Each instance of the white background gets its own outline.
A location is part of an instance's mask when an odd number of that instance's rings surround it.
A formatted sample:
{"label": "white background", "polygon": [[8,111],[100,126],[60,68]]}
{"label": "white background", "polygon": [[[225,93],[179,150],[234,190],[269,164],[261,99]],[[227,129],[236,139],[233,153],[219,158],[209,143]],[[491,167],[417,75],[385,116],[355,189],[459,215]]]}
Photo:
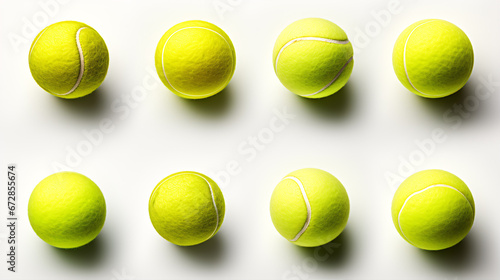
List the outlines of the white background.
{"label": "white background", "polygon": [[[248,1],[226,0],[192,1],[67,1],[48,8],[40,4],[54,1],[2,1],[0,8],[0,167],[0,176],[6,176],[7,164],[17,163],[19,180],[18,201],[18,273],[7,272],[3,260],[0,266],[0,279],[419,279],[499,279],[500,224],[498,219],[500,187],[500,129],[500,58],[499,51],[500,1],[397,1],[397,9],[388,9],[392,0],[362,1]],[[422,251],[408,244],[399,236],[392,223],[390,209],[393,194],[400,182],[386,179],[391,175],[403,178],[415,171],[430,168],[445,169],[462,178],[470,187],[476,203],[476,221],[464,242],[448,250],[437,252]],[[355,47],[353,74],[346,87],[331,97],[320,100],[306,100],[287,91],[275,76],[271,60],[274,42],[281,30],[294,21],[306,17],[321,17],[335,22],[345,30]],[[455,23],[467,33],[475,50],[474,72],[464,89],[448,98],[428,101],[409,92],[399,83],[393,71],[391,58],[393,45],[400,32],[415,21],[427,18],[440,18]],[[221,27],[231,38],[236,48],[237,62],[235,75],[226,91],[206,100],[184,100],[169,92],[159,81],[154,70],[154,50],[163,33],[175,24],[190,19],[207,20]],[[289,172],[303,167],[316,167],[331,172],[345,184],[351,203],[351,213],[345,232],[327,247],[316,249],[299,248],[282,238],[273,227],[268,208],[271,193],[277,183]],[[44,92],[31,77],[27,59],[31,41],[44,26],[63,20],[82,21],[95,28],[106,41],[110,54],[110,67],[104,84],[92,95],[76,100],[62,100]],[[64,165],[91,178],[99,185],[105,195],[108,211],[106,223],[99,237],[89,245],[76,250],[56,250],[38,238],[29,225],[27,210],[29,195],[39,181],[56,171],[54,164]],[[160,180],[172,173],[184,170],[195,170],[209,175],[220,185],[226,199],[226,217],[219,233],[206,243],[193,247],[178,247],[162,239],[151,225],[147,211],[150,192]],[[72,153],[82,147],[89,147],[86,132],[95,131],[105,118],[113,121],[113,131],[106,133],[77,159]],[[270,133],[269,124],[276,116],[276,110],[295,116],[279,131]],[[254,158],[238,149],[251,147],[248,138],[260,136],[260,149]],[[6,187],[3,182],[0,191],[0,217],[6,217]],[[6,226],[0,226],[0,255],[6,255]],[[238,164],[237,172],[224,176],[228,165]],[[435,131],[441,131],[445,138],[431,140]],[[144,90],[144,80],[153,85]],[[115,106],[128,110],[116,112]]]}

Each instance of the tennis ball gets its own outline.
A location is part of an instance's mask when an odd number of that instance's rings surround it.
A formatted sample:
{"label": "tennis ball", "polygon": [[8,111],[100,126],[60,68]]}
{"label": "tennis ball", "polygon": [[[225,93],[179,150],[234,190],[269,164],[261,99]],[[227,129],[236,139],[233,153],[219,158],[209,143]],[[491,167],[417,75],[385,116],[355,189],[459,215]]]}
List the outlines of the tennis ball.
{"label": "tennis ball", "polygon": [[343,230],[346,226],[349,214],[349,199],[346,190],[338,179],[327,172],[317,169],[307,168],[295,171],[284,177],[274,190],[271,198],[270,211],[273,224],[279,233],[288,240],[297,245],[307,247],[313,247],[325,244],[336,238]]}
{"label": "tennis ball", "polygon": [[447,96],[456,92],[464,86],[471,74],[473,68],[474,58],[472,45],[468,37],[463,31],[453,24],[443,20],[435,19],[428,19],[414,23],[404,30],[398,38],[395,44],[393,52],[393,64],[394,70],[400,82],[409,90],[417,95],[429,98],[438,98]]}
{"label": "tennis ball", "polygon": [[347,37],[346,33],[337,25],[327,20],[318,18],[306,18],[292,23],[281,32],[275,44],[273,52],[273,59],[274,71],[283,85],[292,92],[300,96],[308,98],[322,98],[330,95],[341,89],[347,82],[351,74],[353,66],[353,48]]}
{"label": "tennis ball", "polygon": [[44,29],[37,35],[32,44],[29,54],[29,66],[33,77],[40,87],[51,94],[58,97],[69,99],[78,98],[89,94],[97,89],[103,81],[107,72],[109,61],[108,51],[105,42],[98,33],[91,27],[83,23],[72,21],[63,21],[49,26]]}
{"label": "tennis ball", "polygon": [[192,246],[203,242],[211,238],[217,233],[221,226],[225,215],[225,204],[222,192],[214,181],[205,175],[195,172],[186,171],[173,174],[165,178],[156,186],[151,195],[149,202],[149,213],[152,224],[158,233],[167,240],[179,246]]}
{"label": "tennis ball", "polygon": [[400,186],[394,196],[392,204],[392,218],[395,226],[400,235],[409,243],[419,248],[427,250],[442,250],[453,246],[461,241],[469,232],[473,224],[475,212],[475,205],[471,192],[465,183],[455,175],[442,170],[424,170],[416,173],[406,179]]}
{"label": "tennis ball", "polygon": [[101,230],[104,224],[106,215],[106,207],[104,197],[100,189],[95,183],[85,176],[74,172],[60,172],[51,175],[42,180],[34,189],[30,197],[28,205],[28,214],[30,223],[33,229],[38,236],[47,243],[55,247],[68,249],[82,246],[90,242],[95,239]]}
{"label": "tennis ball", "polygon": [[180,23],[172,27],[163,35],[157,46],[155,56],[155,63],[157,72],[161,80],[169,90],[181,97],[189,99],[200,99],[209,97],[215,95],[226,87],[232,78],[235,68],[236,60],[236,56],[233,44],[227,34],[221,29],[215,25],[204,21],[194,20]]}

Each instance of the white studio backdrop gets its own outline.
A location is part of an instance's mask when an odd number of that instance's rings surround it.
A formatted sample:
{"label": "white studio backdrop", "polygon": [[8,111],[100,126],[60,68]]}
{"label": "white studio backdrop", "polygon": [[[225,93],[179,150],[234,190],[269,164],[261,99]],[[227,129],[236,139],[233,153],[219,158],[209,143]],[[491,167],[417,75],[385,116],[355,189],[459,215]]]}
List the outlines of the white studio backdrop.
{"label": "white studio backdrop", "polygon": [[[0,7],[0,169],[5,183],[8,164],[16,163],[18,174],[17,273],[8,272],[6,261],[0,267],[0,279],[392,279],[498,279],[500,275],[498,200],[500,175],[500,129],[500,74],[499,1],[390,0],[318,1],[254,1],[218,0],[196,1],[86,1],[66,0],[2,1]],[[441,252],[427,252],[412,247],[399,236],[392,223],[390,211],[392,197],[401,180],[416,171],[431,168],[444,169],[457,175],[469,185],[476,203],[476,221],[468,237],[457,246]],[[331,97],[320,100],[306,100],[287,91],[273,73],[272,49],[279,32],[292,22],[305,17],[320,17],[333,21],[345,30],[354,46],[354,70],[346,87]],[[475,50],[475,64],[471,78],[463,90],[447,98],[428,101],[409,92],[398,82],[392,68],[392,47],[399,33],[414,22],[425,18],[441,18],[456,24],[469,36]],[[154,54],[157,43],[165,31],[177,23],[192,19],[206,20],[219,26],[230,36],[236,48],[237,64],[234,77],[226,90],[206,100],[184,100],[171,93],[159,80],[154,69]],[[269,215],[269,202],[272,191],[281,178],[293,170],[314,166],[332,173],[344,184],[351,200],[351,212],[347,228],[333,243],[314,249],[297,247],[283,239],[274,228]],[[81,21],[95,28],[105,40],[110,53],[110,65],[105,82],[94,94],[77,100],[62,100],[45,93],[31,77],[27,57],[32,40],[45,26],[63,20]],[[77,250],[54,249],[38,238],[31,228],[27,216],[27,203],[31,192],[39,181],[56,171],[58,166],[64,166],[87,176],[99,185],[106,199],[108,212],[104,229],[95,241]],[[162,239],[152,227],[147,211],[149,196],[157,183],[169,174],[184,170],[198,171],[210,176],[221,186],[226,202],[226,217],[219,234],[204,244],[186,248],[176,246]],[[0,226],[0,259],[6,260],[9,233],[6,226]],[[0,191],[0,217],[7,223],[6,186],[3,182]],[[101,122],[112,122],[111,128],[103,131]],[[279,124],[278,130],[270,122]]]}

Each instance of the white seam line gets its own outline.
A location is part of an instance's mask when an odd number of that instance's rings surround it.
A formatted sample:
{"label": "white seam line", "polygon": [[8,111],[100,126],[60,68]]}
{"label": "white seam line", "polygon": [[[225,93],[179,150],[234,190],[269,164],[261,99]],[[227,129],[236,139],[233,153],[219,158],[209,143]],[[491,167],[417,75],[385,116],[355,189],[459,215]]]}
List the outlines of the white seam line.
{"label": "white seam line", "polygon": [[[275,65],[275,71],[277,74],[278,68],[278,61],[284,49],[294,43],[301,41],[318,41],[330,43],[335,44],[348,44],[350,40],[336,40],[318,37],[301,37],[292,40],[286,43],[280,50],[276,58]],[[318,91],[310,94],[300,95],[303,96],[312,96],[318,94],[326,89],[334,83],[342,73],[347,66],[353,59],[353,57],[351,57],[347,62],[339,71],[336,75],[331,82],[330,82],[324,87]]]}
{"label": "white seam line", "polygon": [[304,187],[302,183],[299,179],[295,177],[289,176],[290,177],[286,177],[282,180],[290,179],[294,181],[299,187],[306,205],[307,211],[307,215],[306,220],[302,228],[296,235],[293,239],[289,240],[292,242],[297,241],[301,236],[307,229],[310,223],[311,219],[311,207]]}
{"label": "white seam line", "polygon": [[29,57],[31,57],[32,52],[36,45],[38,41],[42,36],[43,34],[47,29],[48,28],[45,28],[38,37],[30,50]]}
{"label": "white seam line", "polygon": [[197,174],[194,174],[205,180],[209,187],[211,195],[212,201],[214,208],[216,216],[216,225],[213,232],[212,233],[209,238],[213,237],[217,231],[217,230],[219,226],[219,215],[215,199],[215,197],[212,186],[209,181],[205,178]]}
{"label": "white seam line", "polygon": [[88,28],[86,27],[81,27],[76,33],[76,41],[80,59],[80,70],[78,78],[75,84],[71,90],[65,93],[59,94],[55,93],[58,95],[62,95],[63,96],[68,95],[74,92],[80,84],[83,77],[84,72],[85,68],[84,57],[82,47],[79,38],[81,30]]}
{"label": "white seam line", "polygon": [[[173,176],[169,177],[168,177],[159,183],[160,187],[161,186],[166,182],[169,180],[178,176],[188,174],[197,176],[203,179],[208,185],[211,195],[213,205],[215,210],[216,216],[216,225],[214,230],[211,235],[206,239],[209,239],[215,235],[219,226],[219,214],[217,206],[215,199],[215,197],[212,186],[209,181],[204,178],[204,177],[193,172],[182,172]],[[153,195],[156,191],[155,189]]]}
{"label": "white seam line", "polygon": [[353,57],[350,57],[348,60],[331,81],[331,82],[318,91],[314,93],[302,95],[300,95],[305,97],[312,96],[318,94],[326,89],[332,85],[338,78],[343,72],[348,65],[353,59]]}
{"label": "white seam line", "polygon": [[426,96],[430,96],[431,95],[422,92],[415,87],[411,81],[407,70],[406,59],[406,50],[408,42],[413,32],[419,27],[423,25],[437,20],[430,20],[420,24],[413,29],[408,36],[405,42],[403,53],[403,60],[405,73],[408,81],[413,88],[414,89],[421,94]]}
{"label": "white seam line", "polygon": [[411,194],[405,201],[398,214],[398,226],[400,230],[400,231],[404,237],[409,243],[413,244],[406,236],[403,231],[400,222],[401,214],[408,201],[414,196],[435,187],[442,187],[449,188],[458,192],[464,197],[469,204],[472,210],[473,209],[467,197],[459,190],[451,186],[442,184],[435,184],[437,185],[432,185],[421,190]]}
{"label": "white seam line", "polygon": [[294,43],[301,41],[320,41],[335,44],[348,44],[350,40],[336,40],[318,37],[301,37],[288,41],[280,50],[276,58],[275,65],[275,70],[277,73],[278,61],[280,56],[284,49]]}
{"label": "white seam line", "polygon": [[[174,87],[168,78],[165,71],[164,58],[165,49],[169,40],[171,39],[173,35],[180,31],[187,29],[199,28],[202,29],[208,30],[215,33],[221,37],[227,45],[232,54],[230,43],[226,42],[228,41],[222,35],[214,30],[208,28],[202,27],[186,27],[178,30],[171,34],[166,40],[162,50],[162,57],[161,55],[162,61],[162,66],[163,74],[166,80],[171,87],[178,92],[184,95],[192,97],[200,97],[200,95],[189,94],[182,92]],[[208,94],[206,97],[210,96],[212,94]],[[234,63],[234,61],[231,62]]]}

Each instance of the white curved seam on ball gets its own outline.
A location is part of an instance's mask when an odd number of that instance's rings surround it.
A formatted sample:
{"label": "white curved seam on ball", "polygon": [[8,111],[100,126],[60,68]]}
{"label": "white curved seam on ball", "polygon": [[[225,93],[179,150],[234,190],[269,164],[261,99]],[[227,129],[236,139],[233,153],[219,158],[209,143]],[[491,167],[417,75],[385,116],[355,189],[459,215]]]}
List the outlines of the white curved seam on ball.
{"label": "white curved seam on ball", "polygon": [[[178,30],[171,34],[167,39],[163,47],[162,52],[162,57],[161,55],[162,61],[162,68],[164,76],[169,85],[175,90],[180,93],[187,96],[194,97],[199,97],[199,95],[188,94],[181,91],[174,87],[167,77],[164,64],[164,53],[168,42],[172,36],[178,32],[179,32],[186,29],[192,29],[196,28],[208,30],[220,36],[228,46],[229,50],[231,50],[231,46],[227,40],[221,34],[214,30],[208,28],[202,27],[186,27]],[[211,96],[208,93],[207,96],[203,96],[206,97]],[[232,63],[234,63],[233,60]]]}
{"label": "white curved seam on ball", "polygon": [[83,77],[84,72],[85,68],[84,57],[82,47],[79,38],[81,30],[88,28],[86,27],[82,27],[76,31],[76,42],[80,60],[80,70],[78,78],[75,84],[68,92],[60,94],[56,93],[54,94],[64,96],[72,93],[77,89],[80,84]]}
{"label": "white curved seam on ball", "polygon": [[284,50],[286,48],[292,44],[301,41],[318,41],[330,43],[335,44],[348,44],[350,40],[338,40],[330,39],[319,37],[300,37],[291,40],[284,45],[280,50],[276,58],[275,65],[275,70],[277,73],[278,67],[278,61],[281,55],[281,54]]}
{"label": "white curved seam on ball", "polygon": [[[278,62],[280,57],[282,53],[285,49],[286,48],[292,44],[301,41],[318,41],[335,44],[348,44],[350,40],[338,40],[330,39],[319,37],[301,37],[288,41],[280,50],[276,58],[275,64],[275,68],[276,74],[278,71]],[[310,94],[304,95],[301,96],[310,96],[315,95],[323,91],[336,81],[340,75],[349,63],[353,58],[351,57],[348,61],[341,69],[334,78],[329,84],[318,91]]]}
{"label": "white curved seam on ball", "polygon": [[421,94],[425,96],[429,96],[431,95],[422,92],[415,87],[411,81],[407,70],[406,59],[406,50],[408,42],[413,32],[419,27],[425,24],[435,21],[436,20],[430,20],[420,24],[413,29],[408,36],[405,42],[403,53],[403,59],[405,74],[407,78],[408,81],[413,88],[414,89]]}
{"label": "white curved seam on ball", "polygon": [[408,196],[400,210],[398,214],[398,226],[405,239],[410,243],[413,244],[407,237],[404,233],[402,229],[400,220],[401,216],[401,214],[408,201],[414,196],[435,187],[443,187],[451,189],[456,191],[460,193],[466,200],[471,208],[472,209],[473,209],[471,204],[467,197],[459,190],[451,186],[442,184],[435,184],[437,185],[432,185],[421,190],[411,194],[412,195]]}
{"label": "white curved seam on ball", "polygon": [[45,28],[38,37],[35,42],[34,42],[29,54],[29,57],[31,57],[31,55],[38,41],[42,36],[43,34],[47,29],[48,28]]}
{"label": "white curved seam on ball", "polygon": [[195,173],[192,174],[198,176],[201,178],[207,183],[211,194],[212,201],[214,208],[216,216],[216,224],[214,230],[210,236],[209,238],[213,237],[217,231],[217,230],[219,226],[219,214],[217,206],[215,199],[215,194],[214,194],[212,186],[209,181],[205,178],[197,174],[193,174]]}
{"label": "white curved seam on ball", "polygon": [[318,91],[310,94],[300,95],[306,97],[315,95],[320,93],[325,90],[333,84],[343,72],[348,65],[353,59],[353,57],[350,57],[348,60],[339,71],[336,75],[328,84]]}
{"label": "white curved seam on ball", "polygon": [[211,195],[213,205],[215,210],[216,218],[216,225],[214,230],[208,239],[214,236],[219,226],[219,214],[217,206],[215,199],[215,197],[212,186],[209,181],[204,178],[204,177],[192,172],[183,172],[170,177],[166,178],[159,183],[159,187],[155,189],[152,195],[165,183],[171,179],[182,175],[189,174],[197,176],[201,178],[208,184]]}
{"label": "white curved seam on ball", "polygon": [[299,187],[303,197],[305,204],[306,204],[307,214],[306,220],[302,228],[296,235],[293,239],[289,240],[292,242],[297,241],[307,229],[310,223],[311,219],[311,207],[304,187],[302,183],[299,179],[295,177],[289,176],[290,177],[285,177],[283,180],[289,179],[294,181]]}

